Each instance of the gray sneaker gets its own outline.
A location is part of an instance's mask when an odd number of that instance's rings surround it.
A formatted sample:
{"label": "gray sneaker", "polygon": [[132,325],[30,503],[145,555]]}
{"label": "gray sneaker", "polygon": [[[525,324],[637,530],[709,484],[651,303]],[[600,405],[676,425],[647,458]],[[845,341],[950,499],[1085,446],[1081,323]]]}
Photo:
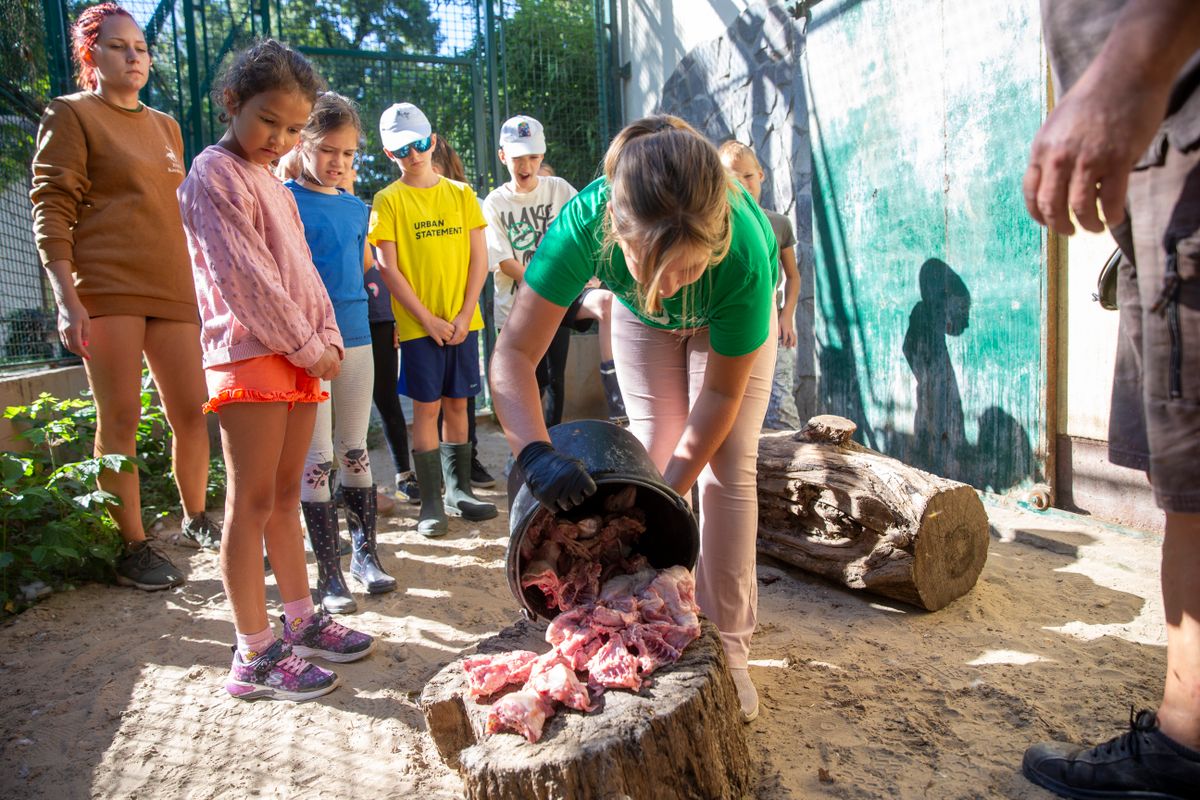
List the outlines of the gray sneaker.
{"label": "gray sneaker", "polygon": [[125,552],[116,563],[117,584],[131,586],[147,591],[152,591],[170,588],[184,583],[184,578],[181,572],[167,557],[156,550],[146,540],[126,545]]}
{"label": "gray sneaker", "polygon": [[195,517],[185,517],[181,527],[181,543],[195,547],[216,551],[220,549],[222,533],[221,528],[207,516],[207,512],[203,512]]}

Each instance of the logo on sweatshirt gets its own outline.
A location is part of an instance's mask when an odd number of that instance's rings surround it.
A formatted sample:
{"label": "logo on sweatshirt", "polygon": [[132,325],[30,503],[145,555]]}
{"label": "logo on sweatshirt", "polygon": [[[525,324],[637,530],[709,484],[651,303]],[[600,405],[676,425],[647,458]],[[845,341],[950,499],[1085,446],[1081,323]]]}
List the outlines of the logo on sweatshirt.
{"label": "logo on sweatshirt", "polygon": [[170,146],[165,146],[165,152],[168,164],[167,169],[168,173],[173,173],[183,175],[185,174],[182,166],[177,155]]}

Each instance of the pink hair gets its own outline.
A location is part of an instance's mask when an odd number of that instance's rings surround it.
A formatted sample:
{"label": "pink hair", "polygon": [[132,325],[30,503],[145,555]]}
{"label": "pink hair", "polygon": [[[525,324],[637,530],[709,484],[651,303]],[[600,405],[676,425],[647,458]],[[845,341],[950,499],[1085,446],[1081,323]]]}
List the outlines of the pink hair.
{"label": "pink hair", "polygon": [[132,14],[117,4],[110,1],[85,8],[71,27],[72,53],[77,65],[77,83],[83,89],[94,90],[99,86],[95,67],[88,63],[85,55],[95,46],[103,22],[110,17],[125,16],[132,19]]}

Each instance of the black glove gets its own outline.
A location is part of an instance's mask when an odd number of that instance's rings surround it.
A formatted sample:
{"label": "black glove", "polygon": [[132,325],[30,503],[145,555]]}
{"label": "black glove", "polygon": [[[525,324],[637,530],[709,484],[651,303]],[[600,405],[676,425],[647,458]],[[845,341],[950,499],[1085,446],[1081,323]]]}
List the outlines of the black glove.
{"label": "black glove", "polygon": [[523,473],[526,484],[535,498],[553,511],[565,511],[577,506],[596,491],[596,485],[580,460],[562,455],[547,442],[535,441],[525,446],[517,458],[517,465]]}

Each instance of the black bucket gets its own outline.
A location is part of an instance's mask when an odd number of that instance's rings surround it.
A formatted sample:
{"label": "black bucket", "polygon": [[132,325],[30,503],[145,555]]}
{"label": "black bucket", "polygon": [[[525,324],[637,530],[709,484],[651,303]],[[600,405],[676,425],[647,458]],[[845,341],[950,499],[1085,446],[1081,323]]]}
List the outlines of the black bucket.
{"label": "black bucket", "polygon": [[[666,484],[641,443],[627,430],[608,422],[597,420],[576,420],[549,428],[552,445],[563,454],[580,459],[597,485],[597,492],[577,508],[558,514],[559,518],[575,521],[604,511],[604,499],[632,485],[636,490],[635,506],[646,514],[646,530],[634,543],[634,552],[642,554],[654,568],[663,569],[678,565],[693,569],[699,554],[699,532],[695,517],[684,500]],[[521,545],[527,530],[539,516],[553,514],[535,499],[513,468],[514,480],[510,482],[510,537],[507,554],[507,572],[510,589],[528,619],[553,618],[559,611],[548,608],[540,591],[534,587],[523,591],[519,581],[522,569]]]}

